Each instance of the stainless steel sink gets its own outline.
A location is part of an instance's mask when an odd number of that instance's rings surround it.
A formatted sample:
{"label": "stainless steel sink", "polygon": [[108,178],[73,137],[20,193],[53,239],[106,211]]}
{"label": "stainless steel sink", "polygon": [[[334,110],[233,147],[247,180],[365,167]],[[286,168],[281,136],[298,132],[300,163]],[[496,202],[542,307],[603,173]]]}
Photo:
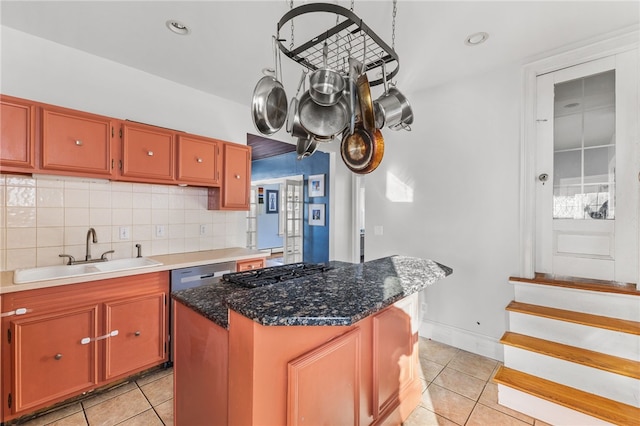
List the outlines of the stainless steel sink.
{"label": "stainless steel sink", "polygon": [[159,266],[163,263],[144,257],[136,258],[120,259],[95,263],[41,267],[32,268],[18,269],[14,272],[14,283],[19,284],[56,279],[98,274],[104,273]]}

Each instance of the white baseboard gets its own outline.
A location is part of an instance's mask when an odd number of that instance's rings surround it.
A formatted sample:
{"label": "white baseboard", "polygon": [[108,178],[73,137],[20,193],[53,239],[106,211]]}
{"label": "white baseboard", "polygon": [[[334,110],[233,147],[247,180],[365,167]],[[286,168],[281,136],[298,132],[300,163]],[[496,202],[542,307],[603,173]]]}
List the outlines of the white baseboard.
{"label": "white baseboard", "polygon": [[427,338],[470,352],[500,361],[503,361],[504,357],[503,347],[499,340],[488,336],[475,333],[444,324],[427,321],[423,319],[420,324],[419,333],[421,337]]}

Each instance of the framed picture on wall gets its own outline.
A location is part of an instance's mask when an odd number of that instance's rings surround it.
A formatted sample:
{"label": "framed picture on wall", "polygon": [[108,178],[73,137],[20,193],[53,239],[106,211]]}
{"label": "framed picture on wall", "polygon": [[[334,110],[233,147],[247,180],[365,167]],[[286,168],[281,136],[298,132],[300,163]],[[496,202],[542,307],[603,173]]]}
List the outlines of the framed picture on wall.
{"label": "framed picture on wall", "polygon": [[309,204],[309,212],[308,221],[310,226],[325,226],[325,204]]}
{"label": "framed picture on wall", "polygon": [[308,179],[308,185],[309,197],[325,197],[325,174],[320,174],[318,175],[310,175]]}
{"label": "framed picture on wall", "polygon": [[266,190],[266,214],[276,214],[279,212],[278,205],[279,200],[278,199],[278,190]]}

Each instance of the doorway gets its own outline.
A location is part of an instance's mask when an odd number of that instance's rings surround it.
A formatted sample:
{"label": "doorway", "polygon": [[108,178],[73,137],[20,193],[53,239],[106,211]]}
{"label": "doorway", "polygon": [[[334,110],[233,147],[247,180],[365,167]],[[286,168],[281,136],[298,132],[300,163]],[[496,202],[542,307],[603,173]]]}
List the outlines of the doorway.
{"label": "doorway", "polygon": [[638,172],[639,168],[637,140],[638,114],[637,52],[629,51],[536,76],[535,147],[536,172],[535,177],[535,271],[548,274],[638,283]]}
{"label": "doorway", "polygon": [[250,208],[247,214],[247,248],[268,251],[267,266],[302,262],[304,257],[303,242],[303,212],[304,200],[302,175],[275,178],[253,181],[251,187],[251,195]]}

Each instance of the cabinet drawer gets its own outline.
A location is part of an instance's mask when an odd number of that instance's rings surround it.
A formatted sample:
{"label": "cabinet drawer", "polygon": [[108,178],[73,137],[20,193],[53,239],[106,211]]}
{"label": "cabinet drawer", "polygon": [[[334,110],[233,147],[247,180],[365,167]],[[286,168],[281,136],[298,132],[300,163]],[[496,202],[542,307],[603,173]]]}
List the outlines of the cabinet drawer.
{"label": "cabinet drawer", "polygon": [[112,123],[108,118],[64,109],[45,107],[42,111],[42,147],[41,151],[42,159],[42,169],[54,171],[70,172],[85,175],[94,175],[107,179],[111,174],[111,149]]}
{"label": "cabinet drawer", "polygon": [[240,272],[249,270],[260,269],[265,267],[265,261],[264,257],[259,259],[253,259],[242,261],[238,261],[237,264],[237,272]]}

